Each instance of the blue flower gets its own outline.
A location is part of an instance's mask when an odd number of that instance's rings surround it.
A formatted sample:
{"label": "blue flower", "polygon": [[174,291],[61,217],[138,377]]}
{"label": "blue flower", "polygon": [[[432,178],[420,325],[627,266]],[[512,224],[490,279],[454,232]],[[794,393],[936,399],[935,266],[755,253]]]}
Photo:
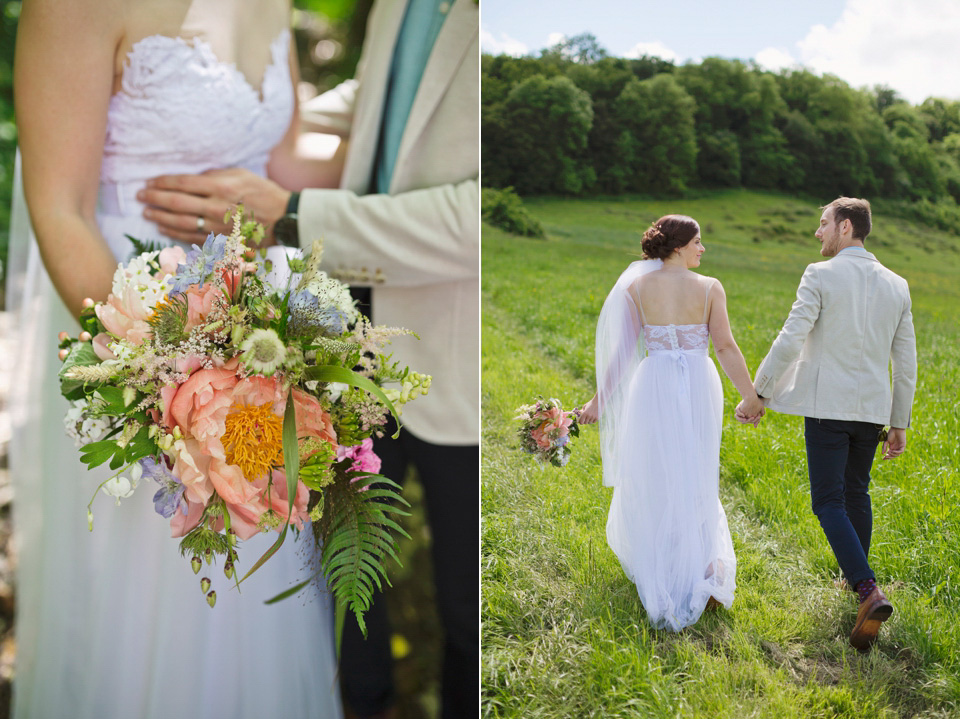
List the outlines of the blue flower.
{"label": "blue flower", "polygon": [[288,304],[288,310],[290,314],[290,329],[296,333],[311,330],[318,334],[323,334],[331,336],[339,336],[346,330],[349,319],[346,313],[340,308],[333,304],[321,303],[321,299],[305,289],[290,293]]}
{"label": "blue flower", "polygon": [[140,460],[140,464],[143,471],[143,478],[151,478],[157,481],[161,486],[154,496],[155,510],[165,518],[170,519],[179,508],[186,515],[187,509],[183,497],[185,487],[178,479],[171,474],[164,463],[159,463],[152,457],[147,457]]}
{"label": "blue flower", "polygon": [[202,248],[196,245],[186,256],[186,261],[178,266],[177,273],[170,280],[171,288],[169,294],[175,296],[185,292],[188,287],[194,284],[201,284],[212,272],[216,263],[224,258],[226,248],[227,236],[210,233],[206,239]]}

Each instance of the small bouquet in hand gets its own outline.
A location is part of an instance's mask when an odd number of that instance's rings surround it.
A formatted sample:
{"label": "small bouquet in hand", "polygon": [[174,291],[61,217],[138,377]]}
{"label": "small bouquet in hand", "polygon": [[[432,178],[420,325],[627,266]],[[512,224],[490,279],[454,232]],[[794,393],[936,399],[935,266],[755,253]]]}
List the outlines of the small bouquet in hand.
{"label": "small bouquet in hand", "polygon": [[[245,241],[258,242],[264,229],[254,222],[243,222],[238,211],[231,236],[214,235],[188,253],[176,246],[141,253],[117,269],[108,301],[84,303],[79,340],[61,334],[61,391],[74,404],[65,421],[81,447],[82,461],[91,467],[107,463],[116,473],[98,488],[118,499],[130,496],[144,480],[152,480],[156,512],[167,520],[194,572],[221,554],[226,577],[236,582],[234,566],[243,540],[261,532],[277,532],[277,541],[246,573],[251,574],[281,546],[291,526],[300,531],[309,521],[321,547],[321,568],[337,604],[339,622],[349,608],[363,627],[362,615],[385,574],[385,557],[396,557],[396,533],[404,533],[390,515],[400,513],[398,485],[376,474],[381,464],[372,451],[371,435],[381,435],[389,415],[428,389],[431,379],[391,362],[382,350],[394,335],[413,334],[406,330],[373,326],[357,311],[346,287],[320,270],[321,243],[317,242],[308,258],[292,258],[286,287],[276,288],[267,280],[268,262],[255,260]],[[217,597],[206,577],[200,585],[212,607]],[[277,597],[289,596],[305,586],[305,582]]]}
{"label": "small bouquet in hand", "polygon": [[570,440],[571,436],[579,436],[578,409],[564,412],[558,399],[545,400],[539,396],[533,404],[519,407],[517,419],[522,423],[518,431],[522,449],[533,455],[538,462],[551,464],[559,467],[567,464],[571,453]]}

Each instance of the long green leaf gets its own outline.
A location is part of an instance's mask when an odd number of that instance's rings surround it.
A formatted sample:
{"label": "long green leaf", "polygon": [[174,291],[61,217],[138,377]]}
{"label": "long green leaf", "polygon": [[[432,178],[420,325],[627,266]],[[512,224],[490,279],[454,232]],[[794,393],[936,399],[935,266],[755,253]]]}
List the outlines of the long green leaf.
{"label": "long green leaf", "polygon": [[289,522],[296,494],[299,469],[299,450],[296,423],[296,414],[292,388],[288,395],[283,421],[282,440],[285,473],[288,496],[288,511],[287,522]]}
{"label": "long green leaf", "polygon": [[278,538],[275,542],[245,574],[238,582],[238,584],[243,582],[265,563],[269,558],[273,556],[284,542],[290,524],[285,524]]}
{"label": "long green leaf", "polygon": [[394,405],[386,396],[380,387],[367,378],[351,370],[335,365],[320,365],[307,368],[304,374],[306,378],[326,383],[335,382],[352,385],[365,390],[373,394],[388,408],[395,420],[398,428],[392,438],[398,438],[400,430],[400,424],[399,415]]}

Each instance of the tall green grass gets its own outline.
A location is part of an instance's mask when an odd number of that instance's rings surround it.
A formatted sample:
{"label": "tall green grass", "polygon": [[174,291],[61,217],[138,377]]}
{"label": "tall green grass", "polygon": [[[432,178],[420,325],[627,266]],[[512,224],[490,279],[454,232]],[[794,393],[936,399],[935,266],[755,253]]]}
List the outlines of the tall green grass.
{"label": "tall green grass", "polygon": [[779,195],[727,191],[682,201],[536,199],[528,209],[547,228],[547,241],[520,239],[485,226],[483,237],[483,486],[482,490],[483,714],[489,717],[960,717],[960,536],[958,428],[960,249],[957,238],[901,220],[877,216],[867,248],[911,283],[920,359],[920,378],[906,454],[896,461],[875,463],[872,487],[875,521],[871,563],[897,610],[871,654],[863,656],[846,643],[856,614],[853,595],[836,587],[839,570],[809,505],[801,418],[769,413],[757,430],[733,421],[736,391],[724,376],[725,414],[721,459],[721,497],[728,514],[738,559],[738,587],[733,609],[709,614],[679,635],[650,628],[636,593],[604,540],[610,490],[601,487],[597,430],[585,427],[566,469],[540,468],[518,449],[514,409],[538,394],[558,397],[568,407],[585,402],[594,392],[593,341],[596,318],[609,287],[639,251],[639,237],[650,221],[667,212],[684,212],[700,220],[706,252],[699,272],[720,278],[726,290],[734,333],[752,371],[763,357],[789,311],[804,266],[819,259],[815,232],[820,212],[814,205]]}

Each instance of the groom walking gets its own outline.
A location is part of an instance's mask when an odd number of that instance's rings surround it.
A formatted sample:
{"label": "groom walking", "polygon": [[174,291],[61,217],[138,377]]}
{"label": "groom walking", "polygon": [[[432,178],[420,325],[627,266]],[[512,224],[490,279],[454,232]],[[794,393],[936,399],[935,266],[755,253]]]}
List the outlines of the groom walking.
{"label": "groom walking", "polygon": [[[893,459],[904,452],[916,382],[917,362],[909,289],[905,280],[883,266],[863,245],[871,229],[870,205],[867,200],[841,197],[824,207],[816,235],[822,245],[820,254],[830,260],[809,265],[802,276],[796,300],[782,329],[756,373],[755,389],[768,408],[784,413],[803,416],[812,506],[848,584],[859,594],[860,604],[850,643],[860,651],[868,650],[876,639],[881,623],[892,615],[894,609],[878,586],[867,559],[872,531],[872,513],[869,492],[870,472],[878,443],[884,441],[883,459]],[[746,417],[738,406],[737,418],[742,421],[754,419]],[[892,393],[888,366],[893,363]],[[891,426],[884,438],[884,425]]]}

